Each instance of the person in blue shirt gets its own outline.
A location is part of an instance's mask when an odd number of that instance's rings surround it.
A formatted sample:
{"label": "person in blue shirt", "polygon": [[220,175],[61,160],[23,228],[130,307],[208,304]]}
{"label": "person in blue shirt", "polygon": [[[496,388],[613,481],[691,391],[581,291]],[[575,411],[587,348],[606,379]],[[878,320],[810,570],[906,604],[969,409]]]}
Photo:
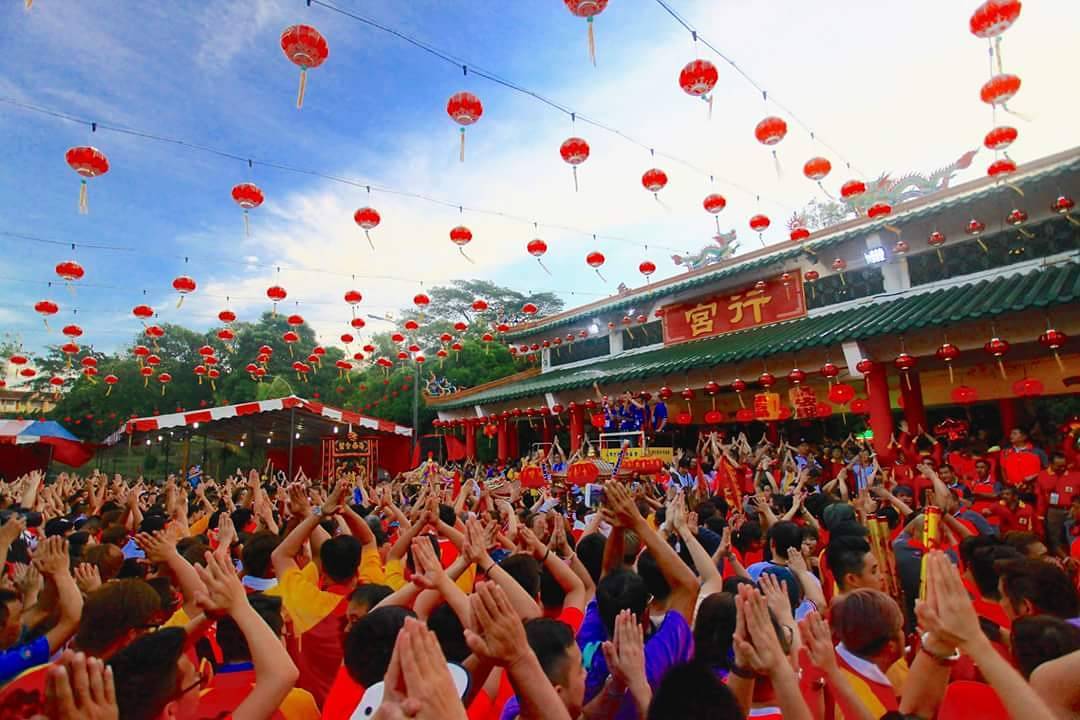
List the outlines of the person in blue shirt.
{"label": "person in blue shirt", "polygon": [[14,645],[19,637],[23,607],[21,597],[13,591],[0,588],[0,686],[28,669],[46,662],[77,632],[82,611],[83,600],[69,569],[69,556],[68,541],[61,536],[53,536],[41,541],[33,556],[33,564],[50,585],[54,586],[58,616],[57,622],[43,635],[22,644]]}
{"label": "person in blue shirt", "polygon": [[662,432],[666,429],[668,418],[668,410],[666,404],[662,399],[658,399],[652,409],[652,426],[653,432]]}

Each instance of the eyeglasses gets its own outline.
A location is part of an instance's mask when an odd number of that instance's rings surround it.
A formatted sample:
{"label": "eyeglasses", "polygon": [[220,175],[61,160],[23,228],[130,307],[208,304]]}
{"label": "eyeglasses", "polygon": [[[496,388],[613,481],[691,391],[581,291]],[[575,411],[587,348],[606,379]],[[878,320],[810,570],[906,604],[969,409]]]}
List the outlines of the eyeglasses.
{"label": "eyeglasses", "polygon": [[195,688],[203,689],[210,684],[213,674],[213,670],[207,658],[202,658],[197,669],[197,679],[190,685],[181,689],[177,697],[182,697]]}

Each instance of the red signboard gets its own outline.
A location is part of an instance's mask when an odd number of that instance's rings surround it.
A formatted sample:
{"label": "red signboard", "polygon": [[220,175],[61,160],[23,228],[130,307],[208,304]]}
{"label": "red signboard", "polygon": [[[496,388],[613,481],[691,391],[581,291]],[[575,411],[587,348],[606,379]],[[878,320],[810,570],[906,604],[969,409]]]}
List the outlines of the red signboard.
{"label": "red signboard", "polygon": [[674,344],[762,326],[805,316],[806,308],[801,274],[798,270],[789,272],[790,278],[786,282],[779,276],[740,288],[736,288],[689,302],[666,306],[663,311],[664,344]]}

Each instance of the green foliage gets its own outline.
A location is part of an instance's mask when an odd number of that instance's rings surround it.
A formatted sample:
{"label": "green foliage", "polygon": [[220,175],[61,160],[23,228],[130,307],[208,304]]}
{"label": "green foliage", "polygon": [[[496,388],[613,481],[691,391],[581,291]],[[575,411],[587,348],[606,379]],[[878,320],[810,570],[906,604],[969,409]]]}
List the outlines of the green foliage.
{"label": "green foliage", "polygon": [[[544,314],[560,311],[563,303],[551,293],[526,295],[483,281],[455,281],[454,286],[429,289],[432,300],[421,320],[414,308],[401,312],[402,319],[418,318],[422,328],[411,337],[425,350],[426,364],[397,361],[398,346],[390,340],[390,332],[375,334],[371,340],[379,356],[395,360],[395,368],[387,370],[365,362],[345,379],[334,364],[347,356],[340,347],[327,347],[320,363],[308,362],[308,355],[316,344],[316,335],[308,325],[289,328],[285,314],[264,313],[257,321],[233,323],[235,338],[227,347],[217,336],[218,327],[204,334],[178,325],[164,324],[165,335],[155,344],[140,331],[133,339],[132,346],[112,355],[84,349],[69,369],[66,356],[55,345],[34,362],[40,373],[34,384],[36,390],[51,390],[47,379],[55,374],[67,379],[64,393],[50,417],[64,423],[72,432],[87,440],[101,441],[130,418],[296,395],[412,427],[413,383],[419,371],[420,392],[432,376],[445,377],[459,388],[471,387],[514,373],[520,366],[500,342],[483,343],[481,337],[501,322],[521,321],[520,308],[526,302],[534,302]],[[212,384],[206,376],[200,382],[193,369],[205,360],[199,348],[213,347],[220,376]],[[131,350],[136,345],[144,345],[161,360],[149,379],[142,377],[140,363]],[[272,348],[263,382],[255,382],[245,368],[256,360],[262,345]],[[448,333],[464,344],[461,353],[448,350],[449,356],[441,361],[436,355],[442,333]],[[82,375],[79,361],[90,353],[97,359],[98,376],[92,380]],[[419,404],[420,428],[427,427],[436,414],[425,407],[421,396]],[[292,366],[297,359],[314,367],[305,379],[297,376]],[[472,310],[471,303],[479,296],[487,300],[491,309],[480,314]],[[301,338],[290,350],[281,337],[292,328]],[[108,395],[104,378],[111,374],[119,379]],[[163,372],[171,373],[172,381],[163,388],[157,377]],[[470,324],[464,334],[454,330],[453,323],[460,321]],[[3,352],[4,359],[15,349],[13,345]],[[350,351],[359,350],[360,341]]]}

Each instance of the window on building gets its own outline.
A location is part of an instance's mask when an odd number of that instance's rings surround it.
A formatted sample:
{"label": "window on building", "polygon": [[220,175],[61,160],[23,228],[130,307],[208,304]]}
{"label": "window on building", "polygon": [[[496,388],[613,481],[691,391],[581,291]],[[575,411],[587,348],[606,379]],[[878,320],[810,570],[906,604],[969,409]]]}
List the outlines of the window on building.
{"label": "window on building", "polygon": [[658,320],[641,325],[636,325],[627,328],[622,331],[622,346],[624,351],[628,350],[663,343],[663,337],[662,322]]}
{"label": "window on building", "polygon": [[586,339],[578,340],[572,343],[564,343],[558,348],[550,348],[550,366],[555,367],[584,360],[608,355],[610,351],[610,341],[607,333]]}
{"label": "window on building", "polygon": [[1016,229],[990,234],[986,233],[981,237],[982,243],[968,241],[966,237],[954,244],[948,242],[939,248],[939,252],[922,253],[908,258],[908,268],[912,286],[927,284],[1009,265],[1035,258],[1044,257],[1073,249],[1080,244],[1080,231],[1068,222],[1054,219],[1026,228],[1033,237],[1026,237]]}
{"label": "window on building", "polygon": [[806,296],[808,309],[813,309],[878,294],[884,292],[884,282],[881,267],[872,266],[844,272],[843,277],[839,274],[828,275],[813,283],[806,283]]}

